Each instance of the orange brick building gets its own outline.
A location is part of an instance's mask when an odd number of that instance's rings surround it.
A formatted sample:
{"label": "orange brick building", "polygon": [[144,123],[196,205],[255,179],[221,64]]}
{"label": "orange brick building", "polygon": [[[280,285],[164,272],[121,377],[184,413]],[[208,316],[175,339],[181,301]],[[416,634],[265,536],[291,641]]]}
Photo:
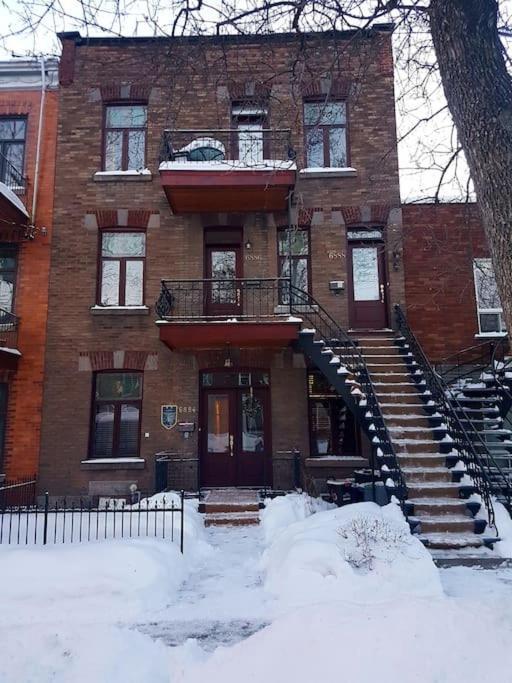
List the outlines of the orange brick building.
{"label": "orange brick building", "polygon": [[53,207],[58,98],[57,59],[42,60],[12,60],[0,62],[0,477],[12,480],[29,477],[38,471],[44,364]]}

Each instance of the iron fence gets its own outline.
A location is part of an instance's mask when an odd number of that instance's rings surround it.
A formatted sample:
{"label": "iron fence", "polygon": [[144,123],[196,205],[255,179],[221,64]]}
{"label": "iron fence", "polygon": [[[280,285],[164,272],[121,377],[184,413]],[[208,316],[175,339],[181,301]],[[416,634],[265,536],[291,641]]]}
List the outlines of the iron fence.
{"label": "iron fence", "polygon": [[163,131],[160,154],[160,162],[208,162],[223,163],[236,162],[236,165],[255,166],[268,165],[268,161],[294,161],[297,155],[291,146],[291,131],[287,129],[272,129],[244,126],[234,129],[169,129]]}
{"label": "iron fence", "polygon": [[89,501],[69,502],[64,498],[50,502],[49,494],[45,493],[43,505],[30,505],[4,506],[0,508],[0,544],[23,545],[80,543],[93,541],[147,537],[168,539],[172,542],[178,542],[182,553],[184,549],[184,492],[181,491],[177,505],[176,497],[170,493],[156,500],[146,499],[132,505],[113,499],[108,499],[101,505],[94,506]]}

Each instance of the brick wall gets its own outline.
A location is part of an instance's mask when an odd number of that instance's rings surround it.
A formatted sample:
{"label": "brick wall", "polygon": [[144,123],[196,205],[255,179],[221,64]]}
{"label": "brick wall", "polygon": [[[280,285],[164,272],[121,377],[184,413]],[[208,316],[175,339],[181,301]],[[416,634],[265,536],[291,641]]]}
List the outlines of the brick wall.
{"label": "brick wall", "polygon": [[[42,412],[44,363],[48,298],[48,284],[50,264],[53,214],[53,194],[58,101],[58,92],[47,91],[40,161],[40,172],[36,214],[30,221],[38,228],[45,227],[48,233],[45,237],[38,231],[34,240],[22,242],[20,246],[15,305],[15,312],[20,318],[18,338],[18,347],[22,354],[16,374],[10,379],[6,437],[3,470],[9,479],[35,474],[38,468]],[[23,199],[27,208],[31,214],[35,175],[35,163],[40,102],[40,90],[0,91],[0,115],[27,115],[27,132],[24,173],[27,177],[28,191]]]}
{"label": "brick wall", "polygon": [[[114,480],[128,483],[134,480],[144,490],[152,490],[155,453],[165,450],[197,453],[197,430],[187,442],[175,430],[167,431],[160,426],[160,405],[173,403],[194,409],[197,423],[199,369],[223,364],[225,350],[210,353],[171,353],[159,339],[153,305],[159,293],[161,279],[203,278],[203,228],[229,224],[243,227],[243,242],[252,241],[251,253],[244,253],[244,276],[277,276],[276,227],[283,224],[282,217],[266,214],[172,215],[158,178],[158,160],[161,135],[163,128],[226,128],[230,126],[230,97],[265,86],[269,96],[271,128],[292,128],[293,144],[303,162],[302,95],[312,90],[323,94],[334,64],[338,87],[348,92],[350,159],[357,176],[320,179],[299,178],[296,195],[297,208],[311,215],[313,295],[344,324],[348,323],[347,294],[336,296],[329,292],[329,280],[346,280],[346,222],[351,215],[354,221],[385,223],[394,243],[401,238],[392,71],[389,67],[390,34],[377,33],[367,41],[335,39],[333,43],[312,41],[303,52],[295,38],[213,42],[110,40],[91,40],[66,51],[59,117],[54,229],[40,485],[54,493],[74,492],[89,494],[92,482]],[[147,463],[143,471],[111,470],[107,472],[84,470],[81,461],[87,457],[90,419],[92,378],[83,354],[121,351],[143,351],[156,356],[157,369],[144,371],[141,454]],[[98,238],[97,211],[142,210],[154,216],[147,229],[146,302],[151,312],[146,316],[92,315],[90,308],[95,303]],[[122,96],[142,89],[148,97],[147,165],[153,174],[152,182],[94,182],[93,175],[101,169],[103,97],[109,92]],[[239,352],[237,364],[270,369],[272,378],[273,451],[299,448],[305,457],[308,449],[305,369],[289,350]],[[403,273],[389,268],[390,303],[404,300]]]}
{"label": "brick wall", "polygon": [[405,281],[408,319],[430,359],[434,361],[439,361],[451,354],[480,342],[475,336],[479,332],[475,296],[473,272],[473,259],[489,255],[485,237],[476,204],[415,204],[403,206]]}

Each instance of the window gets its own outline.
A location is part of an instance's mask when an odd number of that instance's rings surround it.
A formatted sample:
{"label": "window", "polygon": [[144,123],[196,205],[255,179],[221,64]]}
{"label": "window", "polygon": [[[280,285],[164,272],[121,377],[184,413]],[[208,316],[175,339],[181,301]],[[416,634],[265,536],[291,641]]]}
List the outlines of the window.
{"label": "window", "polygon": [[14,247],[0,246],[0,322],[2,322],[2,313],[6,311],[10,313],[13,311],[15,286],[17,269],[17,249]]}
{"label": "window", "polygon": [[254,164],[261,163],[265,157],[264,150],[264,128],[266,124],[267,116],[267,108],[260,106],[253,106],[249,104],[244,104],[240,105],[234,104],[232,108],[232,113],[233,127],[237,129],[237,143],[238,159],[247,164]]}
{"label": "window", "polygon": [[145,250],[146,234],[142,232],[101,232],[100,294],[100,306],[143,306],[144,280]]}
{"label": "window", "polygon": [[[309,292],[310,274],[310,238],[308,229],[302,229],[286,228],[278,231],[278,246],[279,276],[285,278],[290,278],[292,287],[305,292]],[[289,303],[287,291],[281,291],[280,303],[285,304]],[[292,298],[295,303],[308,303],[297,293]]]}
{"label": "window", "polygon": [[115,106],[107,106],[105,111],[104,160],[104,171],[142,170],[145,165],[146,130],[147,116],[147,107],[143,105],[119,105]]}
{"label": "window", "polygon": [[0,180],[6,184],[11,188],[18,188],[23,189],[24,185],[23,175],[26,133],[26,118],[16,118],[0,118]]}
{"label": "window", "polygon": [[305,143],[306,149],[306,166],[310,168],[327,167],[343,167],[347,166],[346,131],[346,103],[342,101],[335,101],[329,102],[324,101],[320,102],[304,102]]}
{"label": "window", "polygon": [[140,420],[142,396],[142,373],[134,372],[101,372],[95,374],[92,422],[91,457],[96,458],[131,457],[139,457]]}
{"label": "window", "polygon": [[490,259],[474,259],[474,274],[479,328],[480,334],[500,334],[506,330],[502,314],[502,307],[498,292],[494,273],[492,263]]}

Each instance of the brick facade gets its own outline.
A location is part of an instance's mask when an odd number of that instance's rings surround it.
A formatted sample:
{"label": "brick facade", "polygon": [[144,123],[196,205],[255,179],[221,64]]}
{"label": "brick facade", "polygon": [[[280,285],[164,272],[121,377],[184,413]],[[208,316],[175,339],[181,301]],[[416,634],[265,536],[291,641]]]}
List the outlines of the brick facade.
{"label": "brick facade", "polygon": [[[243,277],[277,277],[278,271],[276,228],[287,224],[287,215],[261,214],[207,214],[173,215],[158,179],[158,162],[161,137],[164,128],[229,129],[231,99],[243,96],[267,98],[272,128],[291,128],[299,167],[303,167],[302,105],[304,93],[323,94],[341,89],[348,98],[349,164],[356,172],[326,179],[299,174],[295,191],[294,222],[311,225],[312,294],[343,326],[348,326],[347,292],[336,295],[329,290],[330,280],[347,280],[347,225],[380,225],[387,235],[387,303],[404,302],[403,270],[393,268],[393,249],[402,249],[390,32],[385,28],[357,41],[351,33],[307,39],[303,48],[294,36],[194,39],[85,39],[64,35],[59,118],[55,208],[40,485],[55,494],[95,495],[99,491],[126,492],[132,482],[145,492],[154,490],[155,455],[165,450],[198,457],[199,370],[224,366],[225,350],[172,352],[160,341],[154,308],[162,278],[204,278],[203,236],[205,227],[234,225],[243,229],[242,245],[251,242],[251,250],[243,253]],[[109,465],[108,470],[87,462],[90,424],[93,370],[108,367],[125,367],[128,354],[145,359],[140,455],[144,462],[143,470]],[[91,311],[96,301],[99,230],[110,226],[137,227],[147,219],[145,303],[150,309],[134,316]],[[288,349],[232,349],[236,367],[269,369],[271,378],[272,453],[298,448],[304,458],[309,455],[305,358]],[[95,175],[102,163],[102,123],[104,101],[130,98],[134,91],[148,99],[147,165],[153,176],[103,181]],[[195,430],[187,440],[176,430],[167,431],[160,425],[160,405],[178,403],[180,419],[195,421]]]}
{"label": "brick facade", "polygon": [[[35,226],[34,239],[19,241],[18,262],[14,306],[14,311],[20,319],[18,334],[18,348],[21,353],[17,371],[8,378],[8,406],[3,466],[0,462],[0,471],[9,479],[31,476],[38,471],[43,393],[43,382],[48,296],[53,214],[53,194],[58,103],[56,65],[55,61],[47,63],[47,88],[41,140],[39,182],[37,196],[36,215],[30,215],[30,223]],[[0,117],[25,116],[27,121],[24,174],[26,178],[26,191],[22,198],[28,212],[32,214],[41,91],[38,82],[41,67],[36,60],[28,71],[26,62],[18,80],[15,62],[9,63],[9,84],[5,88],[0,68]]]}
{"label": "brick facade", "polygon": [[473,259],[489,256],[487,244],[476,204],[415,204],[403,206],[404,244],[404,264],[408,321],[430,359],[438,362],[450,355],[484,340],[476,338],[479,332],[473,273]]}

